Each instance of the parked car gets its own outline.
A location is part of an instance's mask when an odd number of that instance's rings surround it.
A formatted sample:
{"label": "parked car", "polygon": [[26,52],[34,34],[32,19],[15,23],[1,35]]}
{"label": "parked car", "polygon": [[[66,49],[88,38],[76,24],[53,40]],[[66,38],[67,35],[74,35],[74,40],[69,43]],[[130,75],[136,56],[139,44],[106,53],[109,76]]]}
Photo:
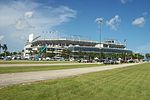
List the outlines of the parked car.
{"label": "parked car", "polygon": [[106,60],[102,63],[107,64],[114,64],[116,63],[112,60]]}
{"label": "parked car", "polygon": [[134,60],[132,59],[127,60],[128,63],[134,63]]}
{"label": "parked car", "polygon": [[17,56],[17,58],[16,56],[17,60],[21,60],[21,56]]}
{"label": "parked car", "polygon": [[119,60],[115,60],[115,64],[120,64],[122,62]]}
{"label": "parked car", "polygon": [[120,64],[122,62],[120,60],[112,59],[106,59],[106,61],[105,59],[103,63],[106,64]]}
{"label": "parked car", "polygon": [[1,55],[0,59],[4,59],[3,55],[2,57]]}
{"label": "parked car", "polygon": [[11,56],[7,56],[3,59],[6,60],[11,60],[13,58]]}
{"label": "parked car", "polygon": [[50,57],[46,57],[47,62],[48,61],[52,59]]}
{"label": "parked car", "polygon": [[12,60],[16,60],[17,58],[18,57],[14,56],[13,55]]}
{"label": "parked car", "polygon": [[64,58],[62,57],[54,57],[54,60],[59,61],[64,61]]}
{"label": "parked car", "polygon": [[89,61],[85,59],[86,60],[84,60],[81,62],[87,63]]}
{"label": "parked car", "polygon": [[81,63],[81,59],[80,59],[78,60],[76,61],[80,63]]}

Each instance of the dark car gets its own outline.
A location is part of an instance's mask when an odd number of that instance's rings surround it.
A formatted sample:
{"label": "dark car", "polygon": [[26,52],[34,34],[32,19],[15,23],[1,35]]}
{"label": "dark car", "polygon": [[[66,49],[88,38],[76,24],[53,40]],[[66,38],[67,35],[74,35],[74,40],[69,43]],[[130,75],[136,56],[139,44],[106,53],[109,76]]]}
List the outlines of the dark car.
{"label": "dark car", "polygon": [[5,58],[2,56],[0,58],[2,60]]}

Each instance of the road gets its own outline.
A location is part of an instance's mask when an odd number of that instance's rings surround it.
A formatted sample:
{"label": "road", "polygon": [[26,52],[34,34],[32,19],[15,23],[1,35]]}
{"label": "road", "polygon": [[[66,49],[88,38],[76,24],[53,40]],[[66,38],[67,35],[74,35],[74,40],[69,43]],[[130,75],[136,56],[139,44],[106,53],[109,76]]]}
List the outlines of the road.
{"label": "road", "polygon": [[23,67],[36,66],[54,66],[67,65],[76,65],[89,64],[94,64],[92,63],[57,63],[55,64],[0,64],[0,67]]}
{"label": "road", "polygon": [[100,71],[109,70],[113,69],[118,68],[126,67],[138,64],[140,63],[132,63],[130,64],[126,64],[112,65],[100,66],[94,67],[80,68],[68,69],[56,70],[44,71],[28,72],[12,73],[4,74],[0,74],[0,85],[1,87],[6,86],[17,84],[24,83],[28,83],[38,81],[45,80],[54,79],[67,77],[72,76],[88,73],[92,72],[96,72]]}

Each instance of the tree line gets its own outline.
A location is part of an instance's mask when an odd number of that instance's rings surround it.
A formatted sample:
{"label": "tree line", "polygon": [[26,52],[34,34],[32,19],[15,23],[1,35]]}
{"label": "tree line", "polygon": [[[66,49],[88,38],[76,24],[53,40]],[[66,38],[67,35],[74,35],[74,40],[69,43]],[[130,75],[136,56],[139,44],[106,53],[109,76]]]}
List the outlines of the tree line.
{"label": "tree line", "polygon": [[[60,56],[66,59],[74,58],[77,59],[88,59],[90,60],[96,58],[96,57],[99,58],[101,57],[101,59],[111,58],[112,59],[116,59],[121,58],[125,60],[130,59],[144,59],[144,55],[143,55],[139,53],[102,53],[88,52],[80,52],[82,51],[78,52],[71,52],[71,51],[67,49],[63,49],[61,53],[59,55]],[[45,50],[44,55],[44,57],[49,57],[51,58],[59,54],[54,53],[53,51],[50,53]],[[34,52],[30,55],[38,54],[38,52]]]}
{"label": "tree line", "polygon": [[77,59],[80,58],[93,59],[97,57],[103,59],[109,58],[114,59],[121,58],[125,60],[126,59],[144,59],[144,55],[143,55],[139,53],[101,53],[87,52],[80,52],[82,51],[78,52],[74,52],[74,53],[66,49],[64,49],[61,54],[61,56],[67,59],[71,56],[77,58]]}

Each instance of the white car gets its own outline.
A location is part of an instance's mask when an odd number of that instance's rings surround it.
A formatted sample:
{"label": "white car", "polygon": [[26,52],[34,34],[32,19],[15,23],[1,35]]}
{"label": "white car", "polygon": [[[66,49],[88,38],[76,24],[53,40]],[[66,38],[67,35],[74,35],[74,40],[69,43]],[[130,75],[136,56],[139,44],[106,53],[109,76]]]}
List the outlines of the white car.
{"label": "white car", "polygon": [[46,57],[47,62],[48,60],[52,60],[51,59],[50,57]]}

